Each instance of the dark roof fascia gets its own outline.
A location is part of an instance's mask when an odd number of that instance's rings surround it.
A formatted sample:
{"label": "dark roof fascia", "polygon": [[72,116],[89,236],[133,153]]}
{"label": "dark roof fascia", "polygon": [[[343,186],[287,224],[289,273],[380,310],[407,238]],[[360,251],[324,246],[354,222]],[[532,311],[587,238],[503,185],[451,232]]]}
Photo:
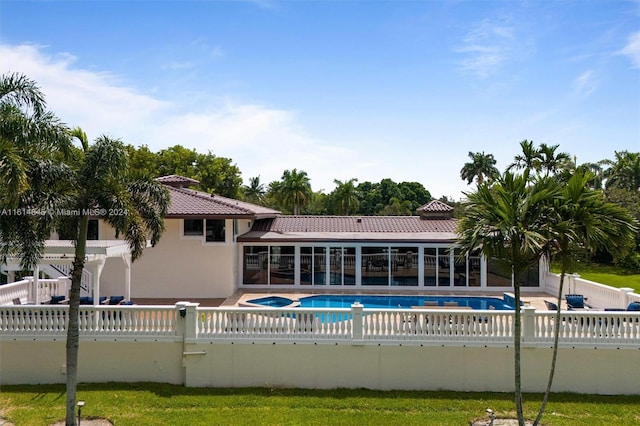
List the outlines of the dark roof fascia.
{"label": "dark roof fascia", "polygon": [[438,238],[435,234],[418,236],[416,235],[404,235],[387,233],[374,235],[369,234],[359,236],[352,233],[342,236],[338,235],[322,236],[288,235],[287,234],[275,235],[271,232],[261,232],[251,231],[237,237],[237,241],[241,243],[347,243],[360,244],[364,243],[371,244],[421,244],[432,243],[452,244],[457,242],[457,237],[448,233],[441,233]]}

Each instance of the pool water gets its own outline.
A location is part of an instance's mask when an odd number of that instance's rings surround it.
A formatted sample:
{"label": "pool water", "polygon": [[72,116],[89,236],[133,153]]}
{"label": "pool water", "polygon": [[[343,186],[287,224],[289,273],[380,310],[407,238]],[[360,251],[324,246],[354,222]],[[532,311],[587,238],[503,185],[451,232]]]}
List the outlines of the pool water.
{"label": "pool water", "polygon": [[[315,295],[299,298],[299,307],[306,308],[350,308],[353,303],[358,302],[366,308],[389,309],[405,308],[409,309],[413,306],[423,306],[425,302],[434,302],[441,306],[446,302],[457,302],[460,307],[468,307],[478,310],[514,310],[513,306],[505,300],[495,297],[457,296],[404,296],[352,295]],[[294,302],[286,297],[271,296],[267,297],[249,300],[249,303],[272,307],[282,307],[290,305]],[[450,309],[456,309],[453,305]]]}

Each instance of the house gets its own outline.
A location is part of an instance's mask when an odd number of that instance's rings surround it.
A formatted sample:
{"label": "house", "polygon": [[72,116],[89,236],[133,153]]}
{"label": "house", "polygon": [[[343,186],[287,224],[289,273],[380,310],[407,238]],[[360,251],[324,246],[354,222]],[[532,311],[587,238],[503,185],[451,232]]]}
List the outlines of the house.
{"label": "house", "polygon": [[[479,291],[509,291],[512,287],[509,273],[501,270],[496,262],[474,255],[462,257],[456,243],[456,221],[451,207],[436,200],[419,207],[417,216],[290,216],[262,206],[190,189],[199,183],[193,179],[172,175],[156,179],[168,188],[171,200],[165,223],[166,230],[156,246],[147,248],[139,260],[131,264],[129,255],[118,244],[112,229],[103,222],[93,220],[90,225],[92,240],[88,245],[103,254],[89,265],[94,292],[104,295],[122,294],[135,299],[200,299],[229,297],[239,289],[270,290],[384,290],[468,292]],[[539,272],[536,268],[521,278],[524,287],[539,288]],[[117,245],[117,255],[108,256],[106,247]],[[62,262],[64,256],[50,256],[49,263]],[[62,242],[48,241],[49,246],[60,247]]]}

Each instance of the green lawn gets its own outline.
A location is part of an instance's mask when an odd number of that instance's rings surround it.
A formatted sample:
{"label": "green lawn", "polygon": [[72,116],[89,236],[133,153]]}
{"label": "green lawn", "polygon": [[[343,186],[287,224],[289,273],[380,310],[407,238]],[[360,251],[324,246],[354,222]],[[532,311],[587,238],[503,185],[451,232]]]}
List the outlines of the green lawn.
{"label": "green lawn", "polygon": [[[636,293],[640,293],[640,273],[634,273],[609,265],[587,264],[579,264],[576,268],[575,272],[579,274],[581,278],[618,288],[625,287],[633,288]],[[556,273],[561,272],[555,264],[551,270]]]}
{"label": "green lawn", "polygon": [[[492,408],[499,417],[513,416],[514,405],[511,394],[491,393],[415,392],[355,390],[298,390],[261,388],[238,389],[187,388],[180,386],[147,383],[143,384],[95,384],[78,386],[78,398],[87,402],[83,410],[83,418],[99,417],[108,419],[116,425],[304,425],[468,425],[471,420],[485,417],[485,408]],[[639,424],[638,396],[601,396],[570,394],[553,394],[542,423],[548,425],[622,425]],[[65,394],[63,385],[41,385],[37,386],[3,386],[0,395],[0,409],[5,417],[17,425],[49,425],[64,418]],[[525,395],[525,410],[528,417],[534,417],[540,401],[540,395]]]}

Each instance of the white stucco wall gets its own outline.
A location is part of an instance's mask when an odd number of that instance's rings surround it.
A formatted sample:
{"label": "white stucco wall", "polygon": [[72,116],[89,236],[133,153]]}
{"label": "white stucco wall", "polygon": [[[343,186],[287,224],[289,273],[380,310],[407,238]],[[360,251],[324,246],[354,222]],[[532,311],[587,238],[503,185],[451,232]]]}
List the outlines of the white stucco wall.
{"label": "white stucco wall", "polygon": [[[137,382],[146,381],[184,384],[184,369],[182,365],[182,342],[142,342],[84,341],[80,343],[78,366],[78,382]],[[66,377],[65,338],[52,341],[28,341],[23,340],[4,342],[0,343],[0,384],[28,384],[65,383]]]}
{"label": "white stucco wall", "polygon": [[[131,277],[131,298],[218,298],[231,296],[236,288],[236,272],[234,267],[237,263],[237,245],[232,241],[233,221],[227,219],[226,226],[227,237],[225,243],[203,243],[202,238],[182,237],[182,221],[178,219],[165,219],[166,229],[158,244],[145,250],[141,258],[132,264]],[[101,277],[101,295],[123,294],[124,267],[121,259],[113,259],[107,261]],[[238,225],[247,226],[245,219]]]}
{"label": "white stucco wall", "polygon": [[[513,349],[504,347],[452,346],[316,344],[307,342],[274,344],[270,342],[252,343],[207,342],[200,344],[187,344],[183,349],[182,341],[81,341],[79,364],[79,382],[135,382],[144,381],[179,384],[194,387],[285,387],[326,389],[339,388],[369,388],[373,389],[478,391],[513,392]],[[580,348],[562,348],[559,354],[553,391],[599,394],[639,394],[638,381],[640,377],[640,358],[635,350]],[[64,338],[57,341],[6,340],[0,344],[0,384],[65,383],[65,347]],[[549,348],[523,348],[522,357],[522,382],[524,392],[542,392],[545,388],[551,353]]]}

